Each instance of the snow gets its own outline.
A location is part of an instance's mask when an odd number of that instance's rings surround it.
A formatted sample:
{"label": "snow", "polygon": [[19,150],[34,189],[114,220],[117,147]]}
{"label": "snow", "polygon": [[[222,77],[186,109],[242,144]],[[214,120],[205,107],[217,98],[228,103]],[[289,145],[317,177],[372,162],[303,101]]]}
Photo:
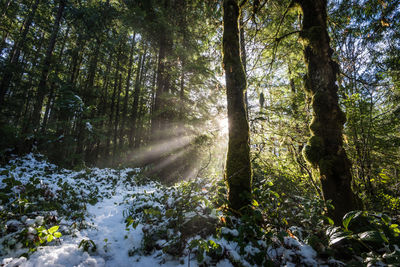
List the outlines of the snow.
{"label": "snow", "polygon": [[231,229],[224,227],[221,228],[221,233],[225,235],[228,235],[229,234],[235,237],[239,236],[239,232],[235,229]]}
{"label": "snow", "polygon": [[[60,169],[56,166],[38,158],[34,154],[29,154],[24,159],[12,161],[7,168],[12,176],[24,183],[29,183],[31,179],[40,178],[40,182],[37,186],[47,187],[53,192],[61,190],[59,181],[66,182],[81,191],[81,197],[98,191],[100,200],[94,205],[87,204],[87,212],[84,218],[90,226],[85,229],[77,230],[70,235],[64,234],[58,242],[53,242],[46,246],[41,247],[28,258],[16,256],[28,251],[27,250],[5,251],[9,253],[5,257],[0,251],[0,266],[14,266],[29,267],[44,266],[59,267],[78,266],[109,267],[118,266],[122,267],[135,266],[149,267],[154,266],[188,266],[189,260],[191,266],[198,266],[197,262],[186,256],[182,263],[156,254],[150,255],[139,255],[129,256],[130,251],[139,250],[142,242],[144,225],[139,224],[134,230],[131,226],[127,232],[124,215],[130,203],[127,199],[135,193],[146,194],[158,194],[155,182],[140,186],[127,181],[128,173],[141,171],[137,169],[130,169],[116,170],[95,168],[76,172],[70,170]],[[25,224],[29,233],[36,233],[34,228],[44,223],[43,215],[33,218],[21,217],[21,222],[17,220],[9,221],[8,224]],[[82,240],[92,240],[98,249],[94,252],[86,252],[78,246]],[[227,260],[217,263],[221,267],[232,266]],[[67,228],[63,225],[72,223],[63,219],[61,223],[60,231]],[[157,207],[158,203],[136,203],[140,205]],[[0,188],[5,187],[4,176],[0,176]],[[116,181],[116,185],[112,186],[106,180]],[[0,172],[6,170],[6,168],[0,168]],[[194,214],[187,214],[188,218]]]}
{"label": "snow", "polygon": [[[20,255],[29,251],[25,248],[21,248],[21,242],[13,250],[5,247],[2,243],[7,237],[8,245],[16,241],[16,233],[12,233],[0,238],[0,266],[39,267],[43,266],[60,267],[78,266],[109,267],[118,266],[122,267],[135,266],[147,267],[158,266],[200,266],[193,255],[186,251],[184,256],[178,259],[156,250],[149,255],[144,255],[140,252],[143,242],[144,232],[152,229],[150,224],[139,224],[135,227],[129,226],[127,231],[125,217],[129,211],[152,208],[159,211],[163,214],[177,202],[182,200],[173,186],[162,191],[157,183],[152,182],[142,185],[135,182],[134,177],[141,169],[123,169],[119,170],[94,168],[77,171],[66,170],[49,163],[40,156],[29,154],[23,158],[11,161],[8,166],[0,169],[0,189],[6,186],[3,173],[7,170],[9,177],[13,177],[24,184],[39,180],[35,186],[44,190],[48,196],[55,197],[63,188],[66,182],[77,193],[76,198],[84,213],[82,224],[88,226],[71,230],[70,226],[76,222],[69,218],[61,217],[58,223],[63,237],[44,246],[40,246],[37,251],[26,257]],[[260,248],[265,250],[270,258],[275,262],[279,262],[284,266],[295,266],[299,262],[305,266],[318,266],[316,259],[317,253],[309,246],[292,237],[285,237],[283,244],[274,247],[259,239],[259,249],[250,243],[243,248],[245,256],[253,256],[260,252]],[[233,266],[229,259],[238,262],[243,266],[254,266],[246,261],[238,243],[234,241],[210,236],[208,240],[212,240],[222,247],[228,258],[212,264],[219,267],[228,267]],[[17,229],[24,227],[30,238],[34,238],[37,233],[36,228],[45,224],[46,218],[41,214],[33,214],[19,218],[7,221],[6,225]],[[197,216],[203,216],[204,202],[194,209],[184,213],[184,220],[188,221]],[[226,227],[221,227],[221,234],[235,238],[239,237],[239,230]],[[96,246],[96,251],[84,251],[80,244],[82,240],[91,240]],[[181,236],[181,232],[168,229],[168,236]],[[161,247],[170,241],[159,239],[156,243]],[[16,200],[23,188],[14,187]],[[219,214],[214,208],[211,213],[211,217],[218,218]],[[48,211],[48,214],[59,217],[57,211]],[[65,202],[62,206],[66,209],[70,208],[71,203]],[[167,224],[170,219],[160,222],[160,227]],[[92,198],[97,199],[91,205],[88,201]],[[161,204],[160,199],[166,199],[165,203]],[[205,261],[210,260],[209,256],[205,255]]]}
{"label": "snow", "polygon": [[90,132],[94,131],[93,130],[93,127],[90,122],[86,122],[86,129]]}

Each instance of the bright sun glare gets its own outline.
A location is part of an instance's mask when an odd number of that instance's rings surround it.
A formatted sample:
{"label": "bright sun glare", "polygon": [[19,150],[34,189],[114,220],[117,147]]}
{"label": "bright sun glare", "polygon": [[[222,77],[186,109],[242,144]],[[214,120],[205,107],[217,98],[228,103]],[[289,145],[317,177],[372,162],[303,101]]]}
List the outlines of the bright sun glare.
{"label": "bright sun glare", "polygon": [[219,132],[223,135],[227,135],[229,131],[229,127],[228,118],[221,118],[217,120]]}

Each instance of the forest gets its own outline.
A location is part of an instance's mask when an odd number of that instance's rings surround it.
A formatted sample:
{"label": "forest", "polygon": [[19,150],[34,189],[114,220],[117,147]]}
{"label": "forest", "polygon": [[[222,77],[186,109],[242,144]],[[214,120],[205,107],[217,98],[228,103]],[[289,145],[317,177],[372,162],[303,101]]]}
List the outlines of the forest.
{"label": "forest", "polygon": [[304,266],[400,266],[400,0],[0,0],[0,266]]}

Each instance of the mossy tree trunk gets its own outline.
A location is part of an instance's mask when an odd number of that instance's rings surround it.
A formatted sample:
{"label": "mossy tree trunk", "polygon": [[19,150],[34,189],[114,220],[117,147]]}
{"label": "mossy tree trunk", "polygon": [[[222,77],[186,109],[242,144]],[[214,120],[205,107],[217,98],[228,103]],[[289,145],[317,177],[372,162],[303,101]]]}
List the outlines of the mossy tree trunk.
{"label": "mossy tree trunk", "polygon": [[303,22],[301,35],[304,45],[304,53],[307,70],[306,82],[305,86],[307,91],[312,96],[313,119],[310,125],[310,129],[312,135],[307,145],[303,151],[306,159],[315,167],[319,170],[323,193],[325,200],[332,200],[335,209],[330,211],[330,215],[336,224],[341,224],[342,216],[352,210],[356,209],[356,198],[352,191],[351,186],[352,177],[350,169],[351,163],[348,158],[343,147],[343,143],[342,134],[345,121],[345,115],[339,107],[336,80],[339,69],[337,63],[333,61],[331,57],[333,52],[330,46],[330,40],[327,30],[327,21],[326,0],[297,0],[303,12]]}
{"label": "mossy tree trunk", "polygon": [[246,79],[245,74],[241,60],[240,50],[238,21],[240,14],[240,9],[236,0],[224,0],[223,6],[224,10],[223,55],[223,61],[226,79],[227,101],[229,128],[229,138],[226,168],[226,177],[229,189],[229,206],[234,210],[239,210],[251,203],[251,188],[252,178],[250,158],[249,135],[249,125],[247,120],[245,103]]}

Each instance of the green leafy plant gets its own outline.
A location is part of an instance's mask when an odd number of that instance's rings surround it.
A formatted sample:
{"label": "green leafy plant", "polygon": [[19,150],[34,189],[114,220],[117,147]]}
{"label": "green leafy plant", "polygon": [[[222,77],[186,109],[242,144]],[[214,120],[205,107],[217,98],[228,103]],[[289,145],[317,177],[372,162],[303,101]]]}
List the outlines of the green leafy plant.
{"label": "green leafy plant", "polygon": [[62,235],[59,231],[58,233],[59,226],[54,226],[48,229],[47,229],[43,226],[39,226],[41,227],[36,228],[38,240],[36,242],[37,245],[42,244],[46,242],[49,243],[56,239],[60,238]]}
{"label": "green leafy plant", "polygon": [[[83,239],[79,244],[78,248],[82,248],[85,252],[96,252],[97,248],[97,247],[93,240],[87,239]],[[107,242],[106,240],[105,242]]]}
{"label": "green leafy plant", "polygon": [[397,246],[400,244],[400,229],[398,224],[392,222],[392,219],[386,214],[363,211],[353,211],[346,214],[343,219],[343,227],[329,227],[326,233],[329,239],[329,246],[333,249],[337,257],[351,257],[351,255],[361,255],[365,263],[375,263],[379,261],[388,264],[395,262],[400,262],[400,252]]}

